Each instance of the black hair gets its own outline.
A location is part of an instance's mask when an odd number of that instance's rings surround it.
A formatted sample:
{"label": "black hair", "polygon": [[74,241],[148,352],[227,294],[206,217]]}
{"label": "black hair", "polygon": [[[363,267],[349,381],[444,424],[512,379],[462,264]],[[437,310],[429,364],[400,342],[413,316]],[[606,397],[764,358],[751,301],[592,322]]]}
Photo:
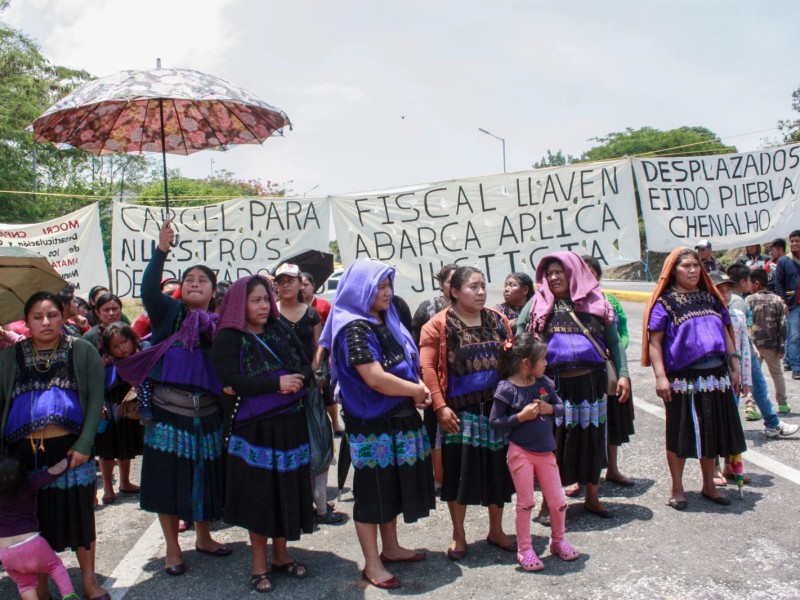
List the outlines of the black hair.
{"label": "black hair", "polygon": [[777,238],[770,243],[769,246],[774,247],[776,246],[782,249],[785,254],[786,248],[786,240],[782,238]]}
{"label": "black hair", "polygon": [[120,335],[132,341],[137,352],[141,350],[141,343],[137,335],[131,326],[121,321],[109,324],[103,332],[101,340],[103,350],[106,355],[113,356],[110,350],[111,340],[116,335]]}
{"label": "black hair", "polygon": [[601,278],[603,273],[602,268],[600,262],[596,257],[589,255],[583,255],[582,258],[584,262],[590,269],[594,271],[599,279]]}
{"label": "black hair", "polygon": [[460,290],[460,289],[468,280],[473,274],[479,274],[483,275],[482,271],[474,267],[468,266],[461,266],[456,269],[453,274],[450,283],[450,299],[453,304],[456,304],[457,300],[452,293],[454,289]]}
{"label": "black hair", "polygon": [[675,284],[675,268],[688,256],[695,258],[700,264],[700,268],[704,268],[701,262],[701,260],[697,251],[693,249],[689,248],[684,248],[678,255],[675,260],[673,268],[669,275],[668,284],[671,286]]}
{"label": "black hair", "polygon": [[514,337],[510,348],[504,347],[500,354],[498,362],[498,370],[501,378],[506,379],[516,373],[522,360],[528,358],[534,366],[542,357],[545,357],[548,348],[546,343],[538,339],[531,333],[523,333]]}
{"label": "black hair", "polygon": [[75,299],[76,303],[79,308],[84,307],[88,309],[89,305],[87,301],[81,297],[76,295]]}
{"label": "black hair", "polygon": [[737,285],[743,280],[749,279],[750,271],[751,271],[749,267],[740,263],[734,263],[728,267],[726,273],[733,283]]}
{"label": "black hair", "polygon": [[265,287],[268,293],[272,290],[270,290],[271,283],[266,277],[260,276],[256,276],[249,280],[246,289],[246,295],[250,295],[255,289],[258,285]]}
{"label": "black hair", "polygon": [[314,278],[313,275],[307,272],[301,272],[301,278],[305,278],[306,279],[310,282],[312,289],[316,289],[316,283]]}
{"label": "black hair", "polygon": [[39,303],[45,301],[51,301],[55,305],[59,312],[63,316],[64,308],[63,304],[55,294],[45,291],[41,291],[35,293],[29,297],[24,307],[24,318],[26,322],[34,306]]}
{"label": "black hair", "polygon": [[277,288],[277,281],[279,277],[288,277],[296,279],[301,284],[298,289],[297,295],[296,297],[298,302],[302,304],[304,301],[302,289],[302,283],[301,279],[303,275],[301,272],[299,276],[296,276],[285,273],[283,273],[280,275],[275,277],[274,282],[276,290]]}
{"label": "black hair", "polygon": [[7,497],[13,497],[23,490],[27,481],[27,476],[25,468],[21,461],[17,457],[10,455],[0,455],[0,496]]}
{"label": "black hair", "polygon": [[163,280],[160,285],[160,288],[163,293],[165,286],[170,285],[176,285],[180,286],[181,282],[178,279],[174,278],[170,278]]}
{"label": "black hair", "polygon": [[521,287],[527,287],[528,291],[526,294],[526,300],[530,300],[534,293],[534,287],[533,282],[530,276],[525,273],[519,272],[513,272],[506,276],[505,280],[512,278],[516,279]]}
{"label": "black hair", "polygon": [[72,301],[75,296],[75,285],[70,283],[63,288],[58,292],[57,296],[64,306],[68,305]]}
{"label": "black hair", "polygon": [[100,285],[97,285],[90,288],[88,295],[88,301],[91,306],[91,304],[93,299],[96,294],[102,290],[109,291],[108,287]]}
{"label": "black hair", "polygon": [[763,287],[761,288],[766,288],[768,283],[768,277],[767,272],[762,269],[752,269],[749,275],[750,282],[757,282]]}
{"label": "black hair", "polygon": [[789,236],[790,240],[793,237],[800,237],[800,230],[795,230],[791,232]]}
{"label": "black hair", "polygon": [[106,293],[99,297],[96,302],[94,306],[94,310],[96,314],[99,309],[104,305],[108,303],[113,301],[117,303],[121,310],[123,305],[122,301],[119,297],[112,293]]}
{"label": "black hair", "polygon": [[187,276],[191,271],[196,270],[200,270],[207,276],[211,283],[214,290],[217,286],[217,279],[216,275],[212,269],[207,266],[201,264],[197,264],[190,267],[183,271],[180,281],[181,285],[185,282]]}
{"label": "black hair", "polygon": [[448,276],[452,272],[459,268],[458,264],[451,263],[443,265],[435,276],[436,280],[441,284],[442,284],[446,281]]}
{"label": "black hair", "polygon": [[213,296],[212,301],[213,306],[209,306],[209,310],[213,310],[215,306],[216,307],[220,307],[225,295],[233,283],[228,280],[220,280],[216,285]]}

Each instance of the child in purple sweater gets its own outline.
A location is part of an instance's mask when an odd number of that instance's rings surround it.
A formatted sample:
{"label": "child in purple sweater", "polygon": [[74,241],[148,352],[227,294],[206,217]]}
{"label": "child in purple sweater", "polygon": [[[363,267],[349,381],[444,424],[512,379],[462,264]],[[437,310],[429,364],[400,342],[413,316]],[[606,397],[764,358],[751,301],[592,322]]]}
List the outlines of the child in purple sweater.
{"label": "child in purple sweater", "polygon": [[554,453],[556,447],[553,419],[562,420],[564,413],[563,403],[554,390],[553,382],[545,376],[547,345],[530,334],[520,334],[504,345],[499,364],[502,379],[497,386],[490,418],[490,427],[500,430],[510,430],[510,442],[507,459],[517,496],[515,521],[518,547],[517,560],[525,571],[538,571],[544,569],[544,565],[533,549],[530,530],[531,512],[535,504],[533,493],[535,475],[548,506],[558,508],[551,513],[550,552],[567,561],[578,559],[580,553],[565,540],[566,502]]}
{"label": "child in purple sweater", "polygon": [[37,600],[37,584],[39,575],[46,574],[53,578],[64,600],[78,600],[64,564],[39,532],[36,497],[39,490],[54,481],[66,471],[68,463],[66,458],[47,470],[26,477],[25,468],[15,456],[0,456],[0,559],[9,577],[17,584],[22,600]]}

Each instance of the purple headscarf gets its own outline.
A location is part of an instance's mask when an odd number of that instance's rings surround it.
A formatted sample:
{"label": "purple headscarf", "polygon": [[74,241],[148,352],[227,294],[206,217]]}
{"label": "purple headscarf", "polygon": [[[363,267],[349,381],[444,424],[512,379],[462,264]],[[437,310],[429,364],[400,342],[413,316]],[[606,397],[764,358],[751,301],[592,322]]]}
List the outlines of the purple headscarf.
{"label": "purple headscarf", "polygon": [[260,280],[266,288],[270,305],[270,319],[279,319],[279,311],[275,299],[272,284],[268,279],[261,275],[253,275],[240,278],[231,285],[224,297],[219,310],[219,316],[218,329],[232,329],[243,332],[246,328],[247,292],[248,284],[254,279]]}
{"label": "purple headscarf", "polygon": [[[320,339],[320,345],[332,351],[335,341],[349,323],[358,320],[365,320],[378,325],[378,320],[370,312],[376,298],[379,282],[388,277],[393,290],[395,269],[378,261],[366,259],[358,259],[345,270],[338,285],[328,318]],[[402,324],[395,306],[392,302],[384,316],[386,323],[394,338],[403,348],[406,359],[415,372],[419,372],[419,358],[413,339],[408,331]],[[335,361],[332,361],[332,372],[334,379],[338,379],[338,369]]]}
{"label": "purple headscarf", "polygon": [[573,304],[575,311],[596,316],[602,319],[607,324],[613,322],[615,317],[613,308],[607,301],[600,290],[599,283],[581,257],[576,253],[569,251],[562,251],[549,254],[542,258],[538,264],[535,277],[537,289],[531,301],[529,331],[538,333],[543,330],[547,320],[553,309],[555,302],[555,297],[550,289],[544,269],[554,260],[559,261],[562,265],[568,281],[570,298]]}

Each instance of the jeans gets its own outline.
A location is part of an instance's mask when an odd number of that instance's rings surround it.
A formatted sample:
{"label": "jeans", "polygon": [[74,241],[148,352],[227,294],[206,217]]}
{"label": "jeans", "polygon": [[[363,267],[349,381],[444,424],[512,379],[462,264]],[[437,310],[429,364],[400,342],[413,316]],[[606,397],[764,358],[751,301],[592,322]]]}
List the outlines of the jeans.
{"label": "jeans", "polygon": [[752,388],[751,392],[756,404],[764,419],[765,426],[769,428],[776,428],[780,422],[773,405],[770,399],[766,381],[763,374],[759,360],[753,360],[751,364],[752,376]]}
{"label": "jeans", "polygon": [[531,528],[531,512],[535,504],[534,497],[534,476],[539,482],[540,488],[550,510],[551,528],[551,544],[564,540],[565,531],[566,503],[554,452],[540,453],[530,452],[512,442],[508,448],[507,461],[517,496],[515,520],[518,553],[522,554],[532,549]]}
{"label": "jeans", "polygon": [[788,313],[786,323],[787,327],[786,356],[788,363],[793,371],[800,371],[800,306],[794,306]]}

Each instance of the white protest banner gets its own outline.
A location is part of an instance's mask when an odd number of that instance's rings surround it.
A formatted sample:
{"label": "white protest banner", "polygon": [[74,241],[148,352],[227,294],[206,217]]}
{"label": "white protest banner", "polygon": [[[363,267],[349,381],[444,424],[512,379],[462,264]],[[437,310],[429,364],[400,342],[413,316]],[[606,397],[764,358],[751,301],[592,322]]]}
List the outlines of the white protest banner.
{"label": "white protest banner", "polygon": [[112,248],[112,281],[118,295],[139,297],[142,274],[157,244],[160,227],[165,218],[171,218],[177,236],[176,245],[168,256],[164,276],[180,278],[185,268],[202,263],[215,271],[219,279],[233,281],[248,274],[268,273],[284,258],[304,249],[328,250],[330,210],[328,198],[323,197],[295,198],[272,197],[268,198],[244,198],[211,205],[188,207],[170,207],[168,214],[163,207],[149,207],[115,202],[113,209]]}
{"label": "white protest banner", "polygon": [[23,247],[48,258],[55,270],[67,281],[75,285],[79,295],[85,295],[92,286],[99,285],[108,286],[108,272],[104,256],[100,226],[98,204],[94,203],[62,217],[41,223],[20,225],[8,224],[0,224],[0,246],[16,246]]}
{"label": "white protest banner", "polygon": [[439,289],[434,277],[442,264],[453,263],[476,266],[484,272],[488,283],[501,282],[511,271],[524,271],[532,275],[537,259],[550,252],[565,249],[596,256],[605,265],[617,265],[640,260],[638,225],[629,160],[583,164],[442,182],[381,191],[334,196],[332,209],[336,234],[343,262],[347,264],[358,258],[375,258],[391,264],[397,269],[396,286],[398,294],[406,296]]}
{"label": "white protest banner", "polygon": [[668,252],[679,246],[693,247],[697,240],[705,238],[714,241],[714,249],[726,249],[761,243],[787,235],[800,224],[800,144],[746,153],[710,156],[632,159],[644,219],[648,250]]}

